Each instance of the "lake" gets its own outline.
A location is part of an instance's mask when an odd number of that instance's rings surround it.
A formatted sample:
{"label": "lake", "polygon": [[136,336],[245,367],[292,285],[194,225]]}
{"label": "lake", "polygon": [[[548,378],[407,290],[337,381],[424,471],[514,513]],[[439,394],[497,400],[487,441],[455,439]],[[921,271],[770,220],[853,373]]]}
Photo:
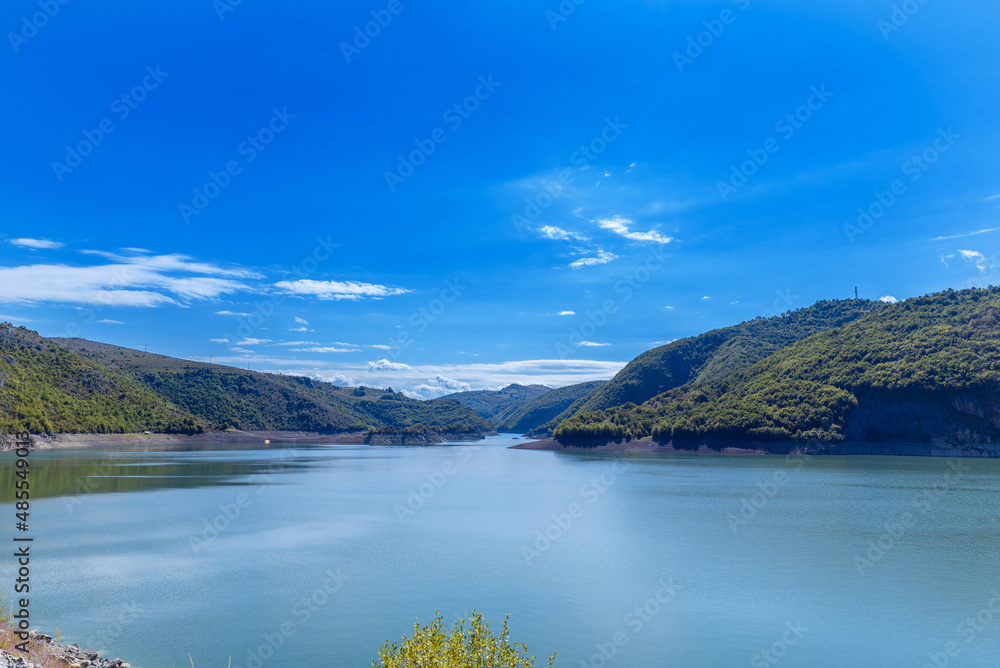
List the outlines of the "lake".
{"label": "lake", "polygon": [[[447,622],[476,609],[497,628],[508,610],[512,635],[538,657],[555,650],[558,666],[1000,666],[1000,461],[875,457],[812,458],[681,454],[620,456],[508,450],[515,437],[504,435],[464,445],[393,447],[303,444],[215,449],[145,447],[116,452],[97,450],[32,451],[32,620],[43,633],[60,627],[64,642],[77,642],[145,668],[189,667],[189,652],[197,668],[245,667],[370,666],[380,646],[441,613]],[[3,516],[13,523],[11,453],[2,454]],[[14,576],[12,558],[0,561],[0,586],[9,596]]]}

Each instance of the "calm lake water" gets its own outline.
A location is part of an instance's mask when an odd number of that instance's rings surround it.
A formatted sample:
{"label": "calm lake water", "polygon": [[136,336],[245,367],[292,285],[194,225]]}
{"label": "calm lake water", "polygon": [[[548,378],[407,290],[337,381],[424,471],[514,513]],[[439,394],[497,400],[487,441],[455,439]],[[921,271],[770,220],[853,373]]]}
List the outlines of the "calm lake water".
{"label": "calm lake water", "polygon": [[[538,656],[556,650],[558,666],[936,666],[1000,666],[1000,461],[873,457],[795,458],[709,455],[613,456],[507,450],[514,437],[501,436],[463,446],[401,447],[305,445],[205,451],[149,447],[123,452],[88,450],[33,452],[32,554],[33,622],[47,633],[59,626],[66,641],[96,648],[145,668],[189,667],[188,652],[198,668],[258,667],[369,667],[383,641],[411,632],[414,618],[429,622],[438,610],[448,621],[476,608],[495,624],[510,610],[512,635]],[[2,515],[12,531],[11,455],[1,456]],[[0,560],[0,585],[9,595],[14,577],[11,558]]]}

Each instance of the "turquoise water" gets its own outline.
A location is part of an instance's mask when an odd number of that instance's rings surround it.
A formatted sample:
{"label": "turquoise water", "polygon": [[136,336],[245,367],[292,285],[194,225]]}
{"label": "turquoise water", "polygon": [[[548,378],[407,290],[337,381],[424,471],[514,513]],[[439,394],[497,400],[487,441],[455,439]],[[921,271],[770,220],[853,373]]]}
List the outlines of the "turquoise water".
{"label": "turquoise water", "polygon": [[[604,456],[508,450],[513,437],[501,436],[464,446],[400,447],[297,445],[289,448],[216,450],[140,449],[119,453],[90,450],[32,452],[34,553],[32,619],[45,632],[59,625],[64,638],[148,668],[189,667],[188,652],[198,668],[261,666],[368,666],[385,640],[410,632],[415,617],[428,622],[438,610],[448,621],[476,608],[496,623],[510,610],[512,635],[539,656],[556,650],[558,666],[1000,666],[1000,461],[868,457],[795,459],[720,455]],[[3,516],[13,523],[9,455],[3,455]],[[0,586],[10,592],[14,567],[10,558],[0,561]]]}

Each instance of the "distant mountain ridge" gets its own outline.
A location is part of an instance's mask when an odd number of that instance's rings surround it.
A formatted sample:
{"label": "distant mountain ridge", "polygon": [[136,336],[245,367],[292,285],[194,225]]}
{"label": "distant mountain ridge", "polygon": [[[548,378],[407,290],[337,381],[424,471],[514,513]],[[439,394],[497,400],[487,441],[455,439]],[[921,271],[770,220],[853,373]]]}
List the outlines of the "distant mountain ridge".
{"label": "distant mountain ridge", "polygon": [[481,434],[492,429],[492,425],[455,401],[440,399],[428,401],[415,400],[388,389],[341,387],[308,378],[256,372],[233,367],[196,362],[80,339],[47,339],[30,330],[0,323],[0,433],[135,433],[145,431],[194,434],[231,427],[246,431],[293,431],[323,433],[365,432],[402,433],[436,432]]}

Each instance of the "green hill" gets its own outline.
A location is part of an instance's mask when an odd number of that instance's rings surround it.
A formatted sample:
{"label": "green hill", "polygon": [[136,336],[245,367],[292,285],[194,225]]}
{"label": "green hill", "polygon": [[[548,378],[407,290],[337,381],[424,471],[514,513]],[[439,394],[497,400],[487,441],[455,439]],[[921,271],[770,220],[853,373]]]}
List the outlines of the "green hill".
{"label": "green hill", "polygon": [[2,323],[0,327],[0,433],[9,434],[22,431],[34,433],[112,433],[154,431],[164,433],[199,433],[208,426],[204,421],[178,407],[128,375],[98,365],[24,328]]}
{"label": "green hill", "polygon": [[342,387],[309,378],[256,372],[222,365],[201,363],[80,339],[52,339],[93,361],[133,376],[160,395],[204,420],[221,427],[231,426],[243,430],[309,431],[326,433],[367,430],[396,430],[420,427],[431,430],[465,432],[490,430],[490,425],[467,408],[448,400],[419,401],[390,390]]}
{"label": "green hill", "polygon": [[1000,288],[942,292],[885,306],[857,320],[791,344],[749,368],[708,383],[675,388],[640,405],[630,404],[580,414],[559,424],[554,436],[563,442],[590,443],[652,436],[658,441],[697,439],[740,439],[777,441],[1000,443]]}
{"label": "green hill", "polygon": [[585,412],[605,409],[631,402],[639,404],[670,389],[691,383],[704,384],[749,367],[784,347],[814,334],[853,321],[884,305],[880,302],[856,299],[821,301],[811,306],[768,318],[760,317],[734,326],[713,330],[695,337],[681,339],[643,353],[631,362],[610,381],[536,430],[537,435],[549,434],[563,421]]}
{"label": "green hill", "polygon": [[418,401],[387,389],[341,387],[308,378],[262,373],[214,364],[206,364],[79,339],[46,339],[29,330],[0,324],[0,433],[12,433],[24,429],[36,433],[126,433],[147,431],[192,433],[230,427],[248,431],[300,431],[330,433],[361,431],[429,431],[471,433],[491,430],[491,425],[467,408],[450,400]]}
{"label": "green hill", "polygon": [[499,390],[466,391],[445,396],[443,399],[450,399],[470,408],[479,416],[495,424],[499,421],[505,420],[507,416],[528,402],[552,390],[546,385],[528,385],[511,384]]}
{"label": "green hill", "polygon": [[507,410],[504,414],[494,419],[494,424],[499,432],[526,433],[544,424],[569,408],[575,403],[582,400],[608,381],[590,381],[550,390],[520,405]]}

